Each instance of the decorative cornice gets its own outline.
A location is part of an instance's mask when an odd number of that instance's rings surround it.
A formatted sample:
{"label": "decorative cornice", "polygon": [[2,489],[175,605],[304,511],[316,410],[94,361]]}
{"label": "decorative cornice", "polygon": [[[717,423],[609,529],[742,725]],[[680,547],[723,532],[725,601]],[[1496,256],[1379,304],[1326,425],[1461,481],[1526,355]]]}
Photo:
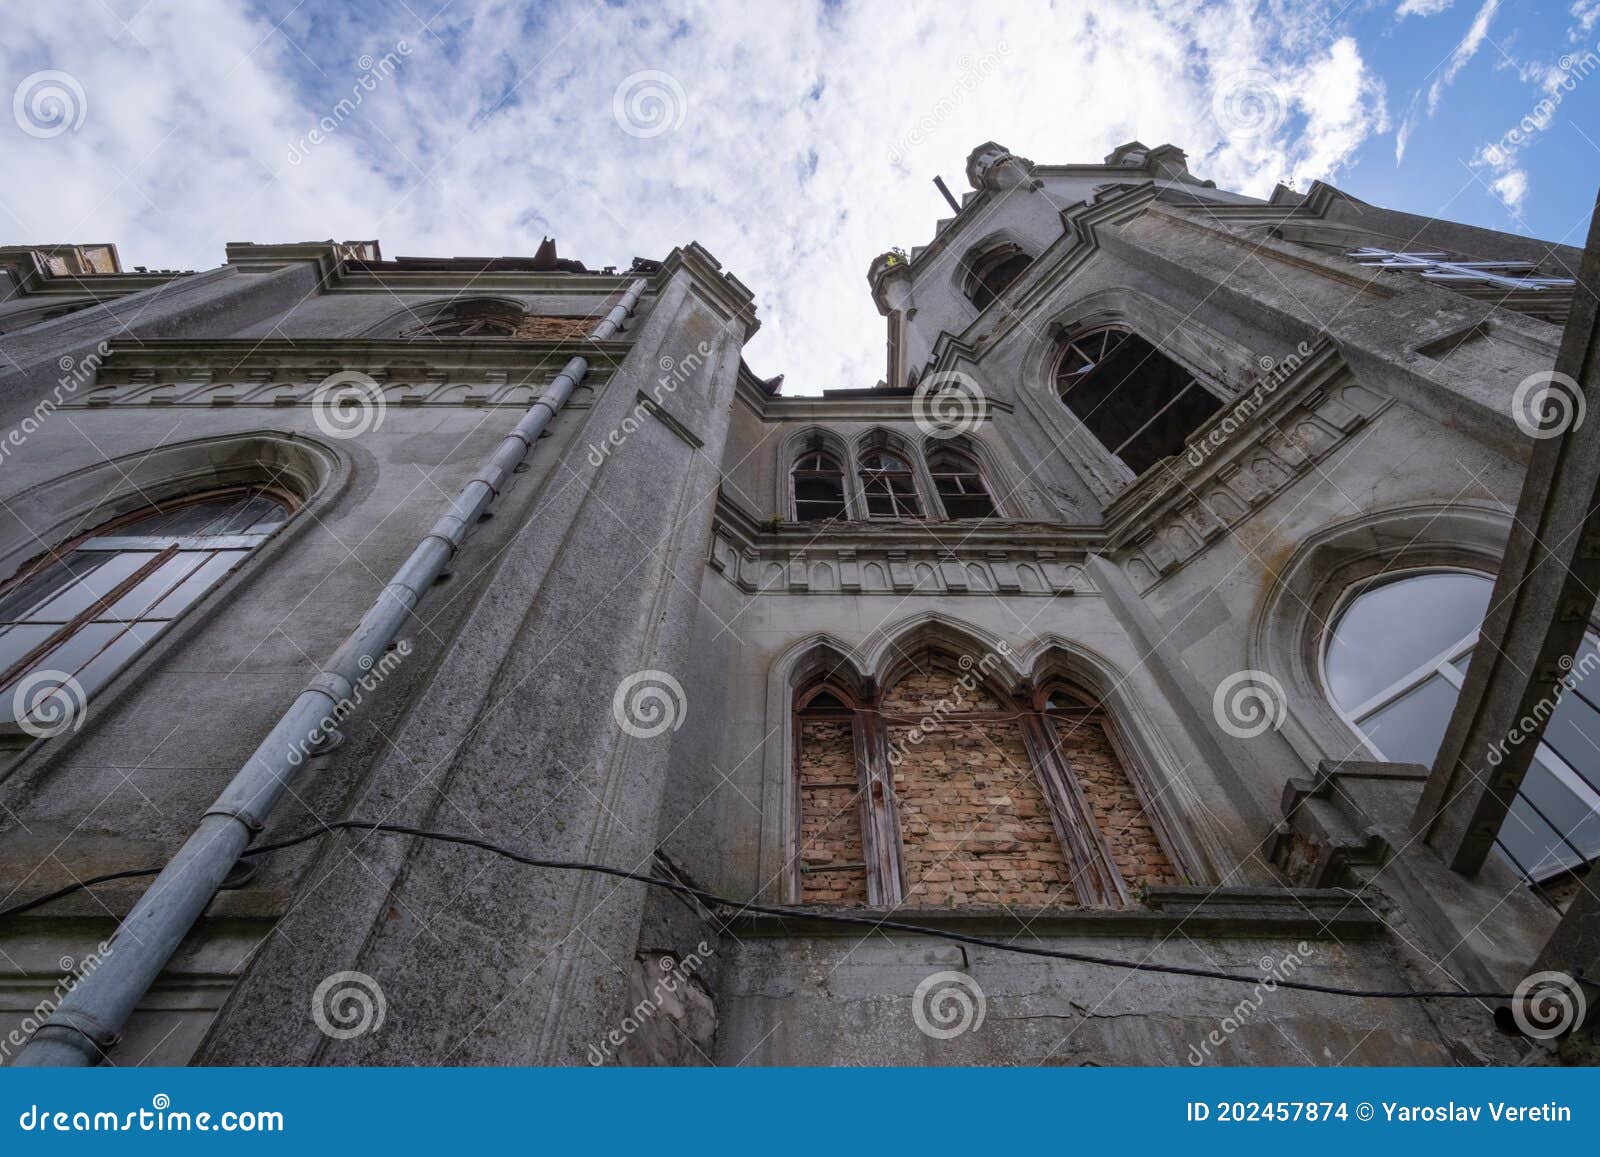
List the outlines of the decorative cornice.
{"label": "decorative cornice", "polygon": [[1088,552],[1102,540],[1097,530],[1008,520],[950,523],[926,522],[857,522],[826,524],[760,522],[725,494],[719,494],[708,565],[741,590],[751,594],[827,594],[1030,595],[1051,597],[1098,594],[1084,567]]}
{"label": "decorative cornice", "polygon": [[1106,527],[1113,558],[1123,566],[1137,590],[1144,593],[1166,579],[1301,478],[1387,408],[1391,400],[1354,382],[1334,344],[1324,340],[1297,360],[1291,372],[1266,374],[1259,384],[1243,390],[1188,439],[1185,455],[1164,460],[1136,479],[1106,510]]}
{"label": "decorative cornice", "polygon": [[81,393],[69,405],[75,407],[140,405],[277,407],[310,404],[318,385],[337,371],[355,371],[373,378],[383,391],[386,404],[526,407],[573,356],[586,356],[591,367],[585,385],[600,385],[627,354],[631,342],[549,342],[462,338],[401,341],[363,339],[160,341],[113,343],[98,370],[95,389]]}

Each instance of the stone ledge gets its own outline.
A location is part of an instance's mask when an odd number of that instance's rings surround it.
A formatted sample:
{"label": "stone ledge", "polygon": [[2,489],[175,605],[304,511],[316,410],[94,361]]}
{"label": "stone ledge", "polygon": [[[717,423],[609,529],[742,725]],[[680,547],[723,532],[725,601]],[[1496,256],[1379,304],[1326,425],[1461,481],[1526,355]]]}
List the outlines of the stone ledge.
{"label": "stone ledge", "polygon": [[[849,914],[919,925],[932,930],[998,938],[1009,936],[1035,938],[1070,936],[1116,937],[1170,933],[1181,926],[1186,932],[1235,937],[1272,936],[1347,940],[1381,938],[1386,927],[1379,917],[1343,891],[1331,889],[1184,887],[1150,888],[1146,906],[1126,909],[1005,909],[1001,908],[927,909],[851,909]],[[861,927],[795,915],[744,914],[729,921],[728,927],[736,936],[797,937],[861,935]],[[885,935],[912,935],[887,928]]]}

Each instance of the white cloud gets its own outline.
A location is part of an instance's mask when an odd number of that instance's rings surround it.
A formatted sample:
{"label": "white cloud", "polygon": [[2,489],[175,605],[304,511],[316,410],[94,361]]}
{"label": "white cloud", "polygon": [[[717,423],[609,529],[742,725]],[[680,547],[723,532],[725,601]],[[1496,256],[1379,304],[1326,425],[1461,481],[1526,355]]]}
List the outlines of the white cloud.
{"label": "white cloud", "polygon": [[1514,213],[1520,214],[1529,189],[1528,175],[1521,169],[1511,169],[1491,182],[1490,188],[1506,205]]}
{"label": "white cloud", "polygon": [[1429,90],[1428,107],[1430,116],[1436,111],[1444,91],[1461,71],[1476,55],[1486,38],[1491,23],[1501,0],[1484,0],[1462,39],[1452,52],[1441,73],[1437,76]]}
{"label": "white cloud", "polygon": [[1403,0],[1396,12],[1396,17],[1402,19],[1412,15],[1424,17],[1436,15],[1449,9],[1453,4],[1455,0]]}
{"label": "white cloud", "polygon": [[[1335,178],[1369,136],[1386,128],[1383,91],[1353,40],[1328,29],[1339,5],[1155,0],[1113,5],[1017,3],[965,9],[872,3],[751,5],[690,0],[666,12],[568,0],[530,8],[509,1],[443,8],[427,29],[403,5],[383,13],[306,5],[275,24],[239,1],[201,7],[120,0],[123,10],[30,4],[0,45],[3,87],[38,69],[61,68],[81,81],[90,103],[83,129],[48,140],[8,136],[8,181],[0,193],[2,231],[15,241],[115,240],[128,263],[206,268],[221,261],[223,242],[381,237],[386,254],[531,254],[543,233],[557,236],[561,252],[597,268],[698,240],[757,293],[763,328],[747,351],[757,373],[786,373],[791,391],[872,384],[882,373],[883,329],[864,282],[869,260],[885,248],[926,243],[946,209],[929,181],[938,172],[959,192],[967,151],[991,137],[1043,163],[1095,160],[1130,138],[1185,147],[1194,170],[1226,187],[1265,196],[1279,179]],[[682,124],[655,136],[629,135],[613,119],[613,96],[624,78],[647,69],[668,74],[683,91]],[[1271,73],[1283,116],[1263,135],[1230,138],[1211,114],[1216,85],[1250,69]],[[382,58],[403,36],[412,53],[296,165],[287,154],[362,76],[361,54]]]}

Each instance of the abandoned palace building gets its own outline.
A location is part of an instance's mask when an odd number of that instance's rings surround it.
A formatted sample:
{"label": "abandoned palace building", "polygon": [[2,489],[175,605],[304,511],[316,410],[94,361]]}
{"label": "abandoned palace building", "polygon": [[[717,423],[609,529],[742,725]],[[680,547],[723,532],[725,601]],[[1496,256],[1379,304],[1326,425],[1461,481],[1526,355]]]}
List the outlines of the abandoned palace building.
{"label": "abandoned palace building", "polygon": [[[1129,143],[1094,164],[1039,165],[989,142],[967,159],[968,191],[925,245],[872,261],[869,290],[888,328],[883,382],[792,397],[740,357],[759,324],[751,290],[698,244],[599,271],[568,257],[384,258],[377,241],[228,245],[224,265],[200,272],[126,271],[108,243],[0,248],[0,1049],[9,1064],[1410,1064],[1551,1061],[1557,1048],[1496,1026],[1497,1001],[1351,994],[1508,991],[1532,971],[1600,852],[1600,689],[1591,634],[1514,798],[1477,842],[1450,826],[1430,775],[1473,655],[1536,439],[1517,407],[1556,362],[1583,251],[1376,207],[1324,183],[1256,200],[1190,174],[1181,149]],[[655,876],[669,887],[503,853]]]}

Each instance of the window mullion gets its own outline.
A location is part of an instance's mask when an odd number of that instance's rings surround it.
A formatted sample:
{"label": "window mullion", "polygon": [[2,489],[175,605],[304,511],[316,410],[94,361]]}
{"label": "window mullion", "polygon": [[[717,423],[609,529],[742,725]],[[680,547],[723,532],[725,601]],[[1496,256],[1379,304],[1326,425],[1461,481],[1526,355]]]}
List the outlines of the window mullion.
{"label": "window mullion", "polygon": [[1109,849],[1099,831],[1069,760],[1062,751],[1052,723],[1041,713],[1031,713],[1023,717],[1023,736],[1036,779],[1042,788],[1053,825],[1069,861],[1078,903],[1089,906],[1124,906],[1131,902],[1131,895],[1114,862]]}
{"label": "window mullion", "polygon": [[155,555],[46,639],[22,657],[0,676],[0,687],[8,685],[63,642],[87,625],[171,558],[178,553],[176,547],[169,547]]}
{"label": "window mullion", "polygon": [[852,725],[858,778],[861,785],[861,822],[869,904],[875,907],[896,907],[904,901],[903,860],[899,811],[894,789],[886,726],[879,712],[857,710]]}

